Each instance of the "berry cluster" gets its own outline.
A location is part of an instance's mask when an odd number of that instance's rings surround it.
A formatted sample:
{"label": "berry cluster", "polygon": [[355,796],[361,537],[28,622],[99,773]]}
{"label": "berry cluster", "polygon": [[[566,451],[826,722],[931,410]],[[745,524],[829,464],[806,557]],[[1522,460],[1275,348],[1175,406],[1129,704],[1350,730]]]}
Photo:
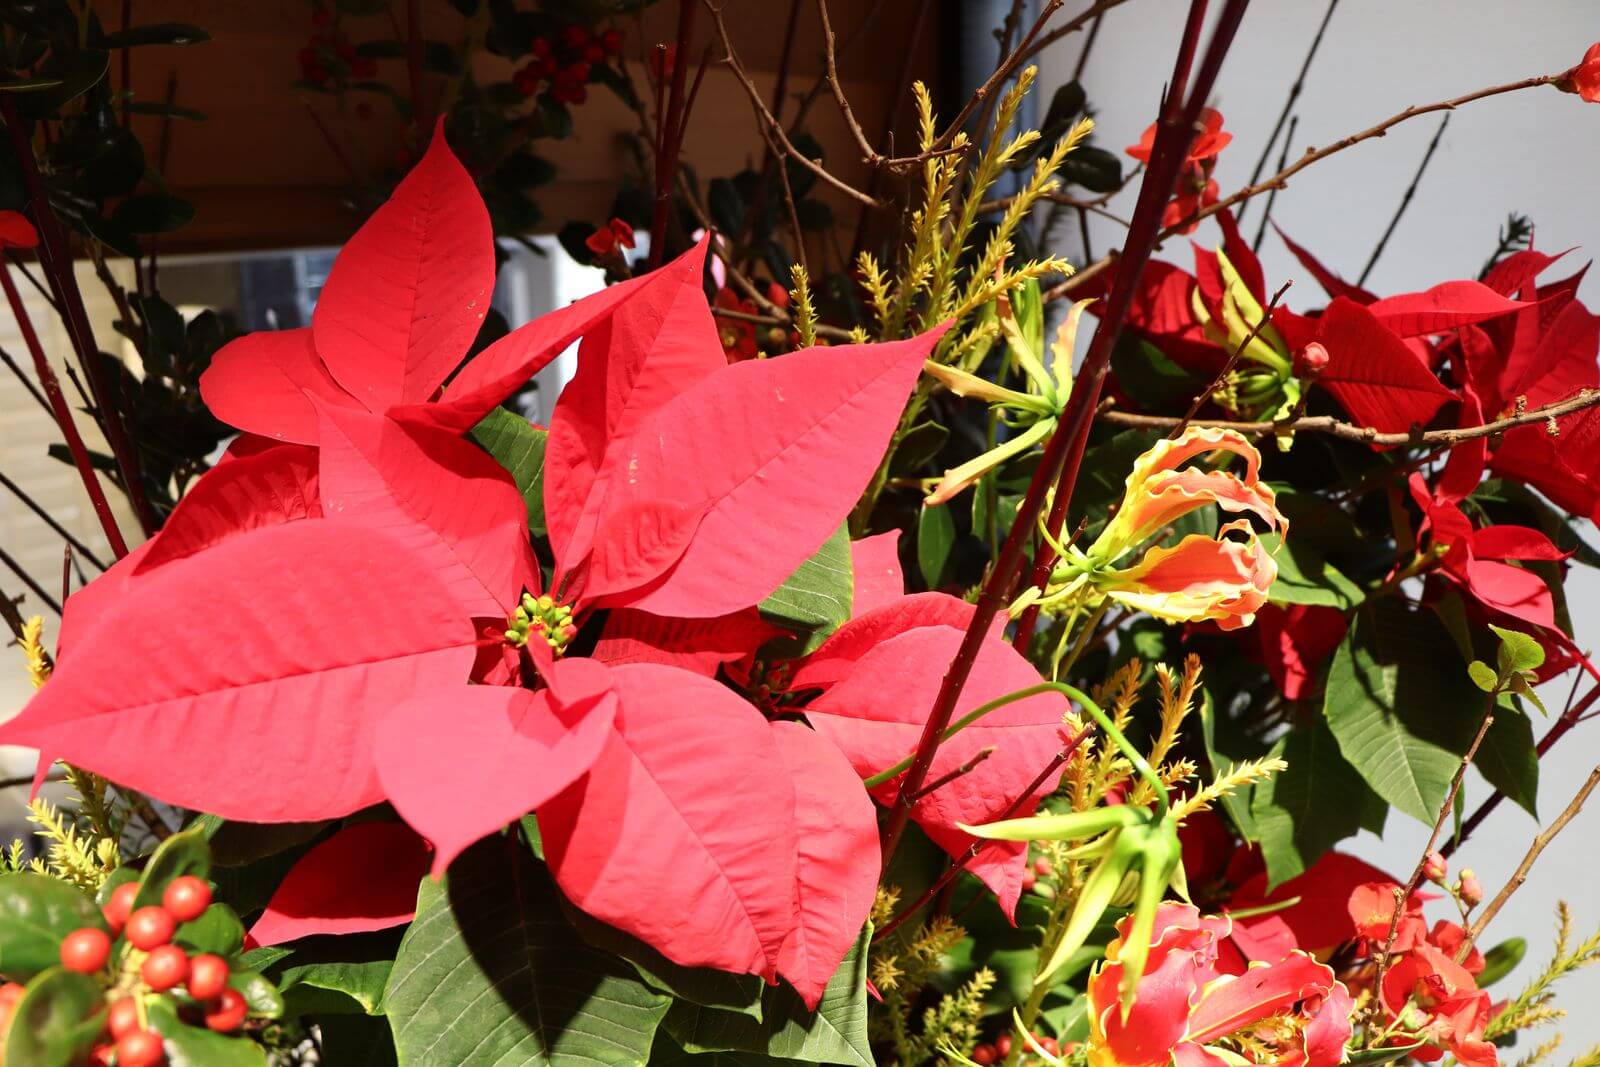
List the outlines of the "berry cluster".
{"label": "berry cluster", "polygon": [[[134,906],[140,886],[127,882],[114,890],[101,911],[109,931],[94,927],[77,928],[62,940],[59,951],[61,966],[74,973],[105,976],[110,982],[105,1041],[92,1050],[90,1063],[129,1067],[156,1067],[166,1061],[162,1037],[147,1027],[147,997],[174,993],[182,1008],[192,1009],[210,1030],[230,1034],[243,1024],[249,1008],[242,994],[229,987],[230,967],[222,957],[207,952],[191,956],[172,940],[180,924],[199,919],[211,905],[212,892],[206,882],[190,875],[174,879],[166,888],[160,905]],[[24,988],[14,982],[0,988],[0,1020],[9,1015]],[[114,939],[121,937],[125,947],[113,968]]]}
{"label": "berry cluster", "polygon": [[535,37],[529,46],[533,58],[515,73],[512,84],[522,95],[531,97],[543,90],[555,101],[565,104],[582,104],[587,98],[587,85],[590,81],[593,68],[620,54],[623,37],[620,30],[612,28],[596,34],[580,23],[568,23],[556,35]]}
{"label": "berry cluster", "polygon": [[[1012,1051],[1013,1039],[1010,1034],[1004,1034],[997,1038],[995,1042],[980,1044],[974,1048],[970,1058],[975,1063],[981,1065],[999,1064],[1006,1060]],[[1042,1050],[1051,1057],[1060,1057],[1063,1051],[1056,1039],[1035,1033],[1032,1038]],[[1025,1062],[1035,1051],[1029,1046],[1023,1050],[1022,1055]],[[1073,1050],[1069,1044],[1068,1052]]]}
{"label": "berry cluster", "polygon": [[319,8],[312,14],[312,30],[307,44],[296,53],[302,79],[320,88],[330,88],[352,77],[362,79],[373,78],[376,74],[376,63],[373,59],[359,55],[354,44],[339,30],[331,12],[325,8]]}

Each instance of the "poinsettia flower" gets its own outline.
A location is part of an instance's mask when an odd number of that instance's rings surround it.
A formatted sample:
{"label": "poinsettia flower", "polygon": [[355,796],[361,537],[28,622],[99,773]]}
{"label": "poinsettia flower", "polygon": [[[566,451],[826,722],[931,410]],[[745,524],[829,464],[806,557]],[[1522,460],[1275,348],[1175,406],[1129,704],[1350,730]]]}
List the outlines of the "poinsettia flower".
{"label": "poinsettia flower", "polygon": [[1165,903],[1158,909],[1148,960],[1130,1007],[1122,1011],[1123,953],[1130,918],[1118,922],[1119,937],[1108,946],[1105,960],[1096,966],[1087,987],[1089,1028],[1088,1062],[1094,1067],[1220,1067],[1242,1063],[1331,1067],[1342,1061],[1350,1035],[1353,1000],[1329,967],[1298,951],[1273,964],[1252,964],[1242,975],[1229,975],[1218,971],[1219,947],[1232,927],[1227,917],[1206,917],[1189,904]]}
{"label": "poinsettia flower", "polygon": [[1163,210],[1162,227],[1170,229],[1178,226],[1177,233],[1185,235],[1193,233],[1199,228],[1198,214],[1220,201],[1220,187],[1216,180],[1201,174],[1192,179],[1186,177],[1180,180],[1179,189]]}
{"label": "poinsettia flower", "polygon": [[1585,102],[1600,103],[1600,41],[1589,47],[1580,62],[1568,72],[1560,84],[1569,91],[1576,92]]}
{"label": "poinsettia flower", "polygon": [[[1196,135],[1187,157],[1187,162],[1194,163],[1215,159],[1232,140],[1232,134],[1222,129],[1224,120],[1219,112],[1211,108],[1203,108],[1200,115],[1201,131]],[[1126,149],[1127,154],[1143,163],[1148,163],[1153,149],[1158,124],[1152,123],[1142,134],[1139,143]]]}
{"label": "poinsettia flower", "polygon": [[1349,897],[1348,910],[1358,936],[1371,945],[1381,947],[1387,945],[1391,927],[1396,931],[1391,951],[1406,952],[1425,942],[1429,933],[1422,913],[1423,901],[1415,893],[1408,899],[1397,923],[1395,919],[1396,897],[1402,888],[1393,882],[1370,882],[1357,887]]}
{"label": "poinsettia flower", "polygon": [[634,231],[631,225],[618,218],[612,218],[605,226],[597,227],[585,240],[585,245],[598,256],[606,256],[624,249],[631,249],[635,247]]}
{"label": "poinsettia flower", "polygon": [[[1225,630],[1249,625],[1277,574],[1276,565],[1246,518],[1224,523],[1215,537],[1192,533],[1172,547],[1151,546],[1133,563],[1123,564],[1123,559],[1186,514],[1212,503],[1230,514],[1252,514],[1276,531],[1287,532],[1287,522],[1277,509],[1272,489],[1258,480],[1260,453],[1237,431],[1190,426],[1179,438],[1160,441],[1137,460],[1126,480],[1125,499],[1095,541],[1087,549],[1068,545],[1038,601],[1045,604],[1095,604],[1110,598],[1171,621],[1216,620]],[[1245,475],[1184,466],[1192,458],[1230,453],[1246,460]],[[1015,607],[1035,601],[1026,594]]]}

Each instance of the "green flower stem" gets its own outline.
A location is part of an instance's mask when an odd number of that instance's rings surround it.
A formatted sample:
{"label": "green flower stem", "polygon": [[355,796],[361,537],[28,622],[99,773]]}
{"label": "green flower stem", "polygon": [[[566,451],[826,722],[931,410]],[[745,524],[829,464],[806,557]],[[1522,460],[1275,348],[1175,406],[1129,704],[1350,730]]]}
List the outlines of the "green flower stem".
{"label": "green flower stem", "polygon": [[[941,743],[975,721],[1000,708],[1026,698],[1048,692],[1060,693],[1080,705],[1111,739],[1136,771],[1151,787],[1156,799],[1157,818],[1165,817],[1171,807],[1167,790],[1161,778],[1097,703],[1079,688],[1063,682],[1042,682],[1005,695],[983,704],[951,723],[941,736]],[[870,789],[894,779],[909,769],[914,757],[909,756],[886,769],[865,779],[863,784]]]}

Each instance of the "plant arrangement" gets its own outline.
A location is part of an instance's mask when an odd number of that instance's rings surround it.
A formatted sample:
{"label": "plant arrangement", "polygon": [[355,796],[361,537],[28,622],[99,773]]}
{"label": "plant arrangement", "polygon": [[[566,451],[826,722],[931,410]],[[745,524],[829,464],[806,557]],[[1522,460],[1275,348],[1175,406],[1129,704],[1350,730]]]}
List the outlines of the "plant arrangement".
{"label": "plant arrangement", "polygon": [[[719,213],[750,210],[746,227],[713,217],[675,160],[693,93],[685,72],[697,6],[686,2],[652,110],[651,268],[627,256],[636,223],[618,215],[580,242],[615,284],[480,345],[495,273],[494,219],[441,120],[421,157],[337,257],[308,328],[240,336],[209,358],[197,386],[207,412],[239,432],[150,537],[65,601],[57,647],[45,649],[38,618],[13,620],[36,695],[0,738],[39,751],[38,782],[62,763],[74,803],[33,802],[34,841],[14,844],[0,877],[0,995],[8,1064],[573,1063],[1312,1065],[1552,1060],[1556,982],[1600,957],[1600,935],[1579,939],[1563,906],[1553,955],[1536,972],[1521,939],[1484,940],[1491,922],[1600,781],[1600,768],[1531,841],[1513,879],[1491,895],[1459,857],[1504,798],[1536,812],[1539,757],[1576,728],[1600,694],[1566,612],[1566,570],[1600,560],[1578,531],[1596,512],[1600,321],[1518,225],[1477,274],[1381,297],[1288,245],[1328,302],[1293,312],[1269,283],[1235,213],[1309,164],[1417,115],[1541,85],[1600,100],[1600,45],[1573,68],[1404,112],[1223,197],[1216,176],[1231,136],[1207,102],[1247,3],[1227,0],[1207,40],[1194,2],[1156,123],[1132,144],[1138,199],[1119,252],[1082,268],[1033,249],[1054,213],[1102,210],[1061,184],[1125,181],[1093,144],[1082,89],[1058,91],[1042,132],[1015,129],[1037,51],[1119,6],[1103,0],[1070,21],[1007,19],[994,77],[945,127],[919,85],[917,154],[886,158],[862,135],[840,86],[826,3],[826,77],[874,172],[909,175],[904,231],[812,274],[795,175],[877,202],[824,168],[748,82],[718,8],[708,11],[769,146],[764,168],[721,185]],[[1336,846],[1395,817],[1431,828],[1414,868],[1386,873]],[[502,404],[574,341],[579,368],[542,428]],[[11,249],[34,248],[50,207],[36,198],[0,220]],[[1191,268],[1153,258],[1161,238],[1202,233]],[[1547,710],[1548,682],[1570,673],[1573,698]],[[760,219],[788,215],[788,242]]]}

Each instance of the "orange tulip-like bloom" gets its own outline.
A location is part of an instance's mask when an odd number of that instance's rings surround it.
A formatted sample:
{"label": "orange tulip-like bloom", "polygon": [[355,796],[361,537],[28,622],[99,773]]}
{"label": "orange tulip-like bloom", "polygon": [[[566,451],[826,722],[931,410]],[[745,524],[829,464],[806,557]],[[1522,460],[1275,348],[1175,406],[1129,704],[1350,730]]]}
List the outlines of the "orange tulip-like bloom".
{"label": "orange tulip-like bloom", "polygon": [[[1191,905],[1168,902],[1158,910],[1146,967],[1127,1012],[1121,1011],[1122,937],[1112,942],[1088,984],[1089,1067],[1240,1067],[1245,1064],[1270,1064],[1274,1067],[1332,1067],[1342,1061],[1351,1031],[1352,998],[1331,969],[1298,949],[1274,964],[1254,963],[1242,974],[1226,974],[1218,969],[1218,946],[1232,932],[1229,918],[1203,916]],[[1118,923],[1119,936],[1126,933],[1127,918]]]}
{"label": "orange tulip-like bloom", "polygon": [[[1265,601],[1278,569],[1246,515],[1253,515],[1272,529],[1286,534],[1288,523],[1276,507],[1273,490],[1259,481],[1260,453],[1242,435],[1230,430],[1191,426],[1180,437],[1161,441],[1139,457],[1127,479],[1123,504],[1088,549],[1066,548],[1040,601],[1044,604],[1096,605],[1108,598],[1172,622],[1213,620],[1226,630],[1249,625]],[[1210,503],[1236,518],[1223,524],[1215,535],[1189,534],[1173,546],[1152,546],[1130,563],[1125,558],[1190,514]],[[1246,460],[1244,474],[1184,465],[1193,459],[1231,453]]]}

